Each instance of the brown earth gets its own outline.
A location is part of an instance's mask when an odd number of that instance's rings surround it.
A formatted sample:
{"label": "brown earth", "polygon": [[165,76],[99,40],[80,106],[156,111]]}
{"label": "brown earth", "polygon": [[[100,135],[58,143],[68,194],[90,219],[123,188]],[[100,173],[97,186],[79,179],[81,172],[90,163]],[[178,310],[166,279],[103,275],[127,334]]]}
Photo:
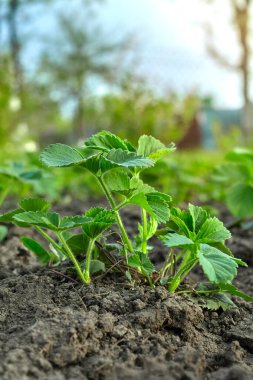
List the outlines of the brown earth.
{"label": "brown earth", "polygon": [[[55,272],[62,269],[40,268],[34,257],[24,249],[17,237],[25,232],[16,227],[11,227],[8,238],[0,248],[0,380],[26,380],[30,379],[49,380],[145,380],[165,379],[170,380],[251,380],[253,376],[253,304],[234,298],[237,307],[224,312],[204,310],[183,296],[169,294],[165,288],[150,289],[146,286],[131,288],[121,276],[113,275],[101,279],[90,286],[84,286]],[[229,245],[237,257],[241,257],[250,264],[249,268],[240,270],[235,284],[242,290],[253,296],[253,231],[242,231],[237,227]],[[137,220],[136,214],[127,219],[130,230]],[[162,248],[158,245],[155,250],[160,262],[163,256]],[[201,273],[196,272],[193,277],[198,278]]]}

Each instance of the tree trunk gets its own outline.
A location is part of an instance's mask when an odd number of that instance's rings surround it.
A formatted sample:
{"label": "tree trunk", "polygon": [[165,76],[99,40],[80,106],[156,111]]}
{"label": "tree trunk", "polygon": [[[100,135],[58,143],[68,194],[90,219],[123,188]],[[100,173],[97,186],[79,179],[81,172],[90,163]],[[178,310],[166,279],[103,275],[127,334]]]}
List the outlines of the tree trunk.
{"label": "tree trunk", "polygon": [[232,2],[234,5],[234,17],[236,26],[237,26],[240,45],[242,50],[241,54],[240,71],[241,69],[242,80],[243,106],[243,119],[242,124],[245,141],[248,141],[249,136],[251,127],[249,124],[249,120],[248,116],[250,104],[249,86],[250,80],[250,73],[249,75],[250,67],[250,46],[249,42],[250,30],[249,24],[250,14],[250,0],[245,0],[244,3],[239,5],[232,0]]}
{"label": "tree trunk", "polygon": [[21,88],[22,78],[22,73],[20,59],[20,42],[18,37],[17,24],[17,15],[19,7],[19,0],[9,0],[8,5],[8,12],[7,17],[9,37],[9,41],[11,58],[13,75],[13,86],[15,92],[20,92]]}

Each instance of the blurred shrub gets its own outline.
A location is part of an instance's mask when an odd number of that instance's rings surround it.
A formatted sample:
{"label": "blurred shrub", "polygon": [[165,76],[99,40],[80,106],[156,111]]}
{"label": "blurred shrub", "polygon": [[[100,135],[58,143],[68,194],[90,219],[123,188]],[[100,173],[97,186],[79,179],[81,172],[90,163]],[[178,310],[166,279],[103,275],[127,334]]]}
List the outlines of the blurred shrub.
{"label": "blurred shrub", "polygon": [[0,141],[1,145],[5,144],[8,140],[11,133],[13,122],[14,124],[14,114],[11,109],[16,104],[12,103],[11,105],[11,98],[12,92],[10,79],[11,75],[9,68],[9,62],[6,56],[5,58],[1,58],[0,67],[0,111],[1,109],[0,116],[0,133],[1,137]]}
{"label": "blurred shrub", "polygon": [[243,131],[241,127],[237,125],[231,125],[228,129],[227,127],[225,132],[223,128],[222,129],[222,124],[216,121],[213,125],[212,130],[215,141],[215,144],[218,149],[227,151],[231,149],[232,147],[240,145],[243,145],[244,142]]}
{"label": "blurred shrub", "polygon": [[26,150],[36,150],[36,142],[40,140],[40,134],[50,130],[60,130],[65,129],[66,123],[63,119],[60,113],[59,105],[50,95],[49,90],[46,86],[39,83],[31,78],[24,80],[19,90],[15,90],[13,83],[13,75],[11,69],[11,65],[8,56],[1,56],[0,63],[0,134],[1,138],[0,141],[1,155],[4,157],[8,151],[8,156],[17,158],[17,154],[21,153]]}
{"label": "blurred shrub", "polygon": [[196,151],[177,151],[155,168],[148,169],[145,173],[145,181],[155,182],[160,191],[168,193],[173,196],[174,205],[178,205],[183,202],[212,202],[216,200],[222,200],[223,194],[220,188],[211,178],[214,168],[222,162],[223,158],[223,154],[218,151],[213,151],[209,152],[202,150],[198,150]]}
{"label": "blurred shrub", "polygon": [[127,138],[136,142],[141,134],[151,134],[165,143],[169,143],[172,141],[178,141],[184,134],[195,115],[200,104],[200,99],[194,95],[187,95],[183,98],[173,94],[163,97],[155,95],[152,91],[148,89],[144,83],[135,83],[134,78],[130,78],[123,83],[120,91],[113,93],[109,93],[103,96],[87,99],[85,105],[84,118],[86,129],[85,133],[89,135],[103,129],[109,130],[123,138]]}
{"label": "blurred shrub", "polygon": [[241,219],[253,216],[253,149],[235,148],[234,150],[226,154],[225,161],[215,169],[213,177],[216,182],[217,187],[224,193],[225,200],[228,208],[233,215]]}

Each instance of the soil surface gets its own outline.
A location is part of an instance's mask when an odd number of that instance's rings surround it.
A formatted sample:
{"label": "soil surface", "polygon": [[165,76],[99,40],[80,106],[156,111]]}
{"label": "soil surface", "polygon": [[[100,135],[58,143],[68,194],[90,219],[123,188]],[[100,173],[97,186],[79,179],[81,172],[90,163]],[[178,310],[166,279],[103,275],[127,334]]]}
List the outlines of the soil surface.
{"label": "soil surface", "polygon": [[[237,307],[224,312],[220,310],[216,312],[203,309],[183,296],[169,294],[164,288],[151,289],[147,286],[131,288],[121,276],[111,275],[96,281],[92,286],[83,286],[73,279],[65,277],[60,273],[61,268],[41,268],[34,257],[26,251],[19,241],[19,236],[24,234],[24,230],[11,226],[8,237],[0,249],[0,380],[25,380],[29,379],[50,380],[155,380],[159,379],[174,380],[253,380],[253,304],[234,298]],[[249,267],[241,270],[235,283],[239,288],[253,296],[253,231],[245,231],[235,228],[230,243],[230,247],[236,256],[248,261]],[[126,216],[129,231],[136,225],[137,216],[134,212]],[[157,265],[162,261],[164,254],[160,245],[155,247]],[[195,280],[201,277],[200,271],[194,274]]]}

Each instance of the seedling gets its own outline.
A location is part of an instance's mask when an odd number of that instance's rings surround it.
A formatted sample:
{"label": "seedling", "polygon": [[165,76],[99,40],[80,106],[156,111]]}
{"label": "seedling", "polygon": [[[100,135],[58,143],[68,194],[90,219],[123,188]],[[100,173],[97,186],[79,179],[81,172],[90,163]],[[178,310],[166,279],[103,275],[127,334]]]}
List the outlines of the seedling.
{"label": "seedling", "polygon": [[[200,265],[209,282],[203,286],[203,284],[195,289],[198,294],[213,294],[216,292],[230,293],[239,296],[239,292],[235,287],[230,284],[236,275],[238,266],[248,266],[241,260],[233,257],[232,253],[226,246],[224,242],[231,237],[230,233],[216,217],[210,217],[204,209],[190,204],[188,211],[182,211],[176,208],[172,208],[171,213],[171,218],[167,225],[171,232],[160,231],[161,238],[165,245],[173,250],[180,248],[175,254],[170,253],[170,259],[166,266],[166,270],[170,269],[171,276],[163,279],[163,283],[167,281],[170,292],[175,292],[183,281],[196,265]],[[175,265],[180,259],[180,266]],[[245,299],[252,298],[245,295]]]}
{"label": "seedling", "polygon": [[[92,273],[108,270],[122,270],[133,286],[135,282],[147,282],[150,286],[165,285],[170,292],[192,293],[206,297],[217,297],[211,301],[218,307],[232,304],[225,296],[226,292],[249,300],[253,299],[238,290],[232,284],[239,265],[247,266],[244,262],[234,257],[224,242],[230,237],[230,233],[217,218],[212,218],[200,207],[189,205],[189,212],[174,208],[170,209],[171,197],[144,183],[141,178],[144,170],[155,165],[157,161],[169,154],[175,149],[174,144],[166,146],[152,136],[141,136],[137,147],[109,132],[103,131],[87,139],[82,148],[73,148],[64,144],[52,144],[41,153],[41,162],[50,167],[65,167],[78,166],[90,172],[96,179],[108,201],[110,209],[93,208],[80,215],[69,217],[61,217],[56,213],[48,211],[49,205],[45,200],[31,199],[21,201],[18,209],[1,216],[0,221],[12,222],[24,227],[33,226],[49,243],[49,251],[30,238],[22,238],[23,243],[37,255],[42,262],[55,262],[67,258],[71,260],[81,281],[86,284],[90,283]],[[131,241],[121,217],[121,210],[131,204],[139,207],[141,220],[138,227],[139,233]],[[162,269],[157,272],[149,256],[151,248],[149,240],[158,236],[169,249],[168,257]],[[200,265],[209,282],[192,287],[184,281],[196,265]],[[115,224],[118,226],[118,243],[108,243],[105,231]],[[74,228],[79,228],[78,233],[69,232]],[[163,228],[158,229],[163,224]]]}

